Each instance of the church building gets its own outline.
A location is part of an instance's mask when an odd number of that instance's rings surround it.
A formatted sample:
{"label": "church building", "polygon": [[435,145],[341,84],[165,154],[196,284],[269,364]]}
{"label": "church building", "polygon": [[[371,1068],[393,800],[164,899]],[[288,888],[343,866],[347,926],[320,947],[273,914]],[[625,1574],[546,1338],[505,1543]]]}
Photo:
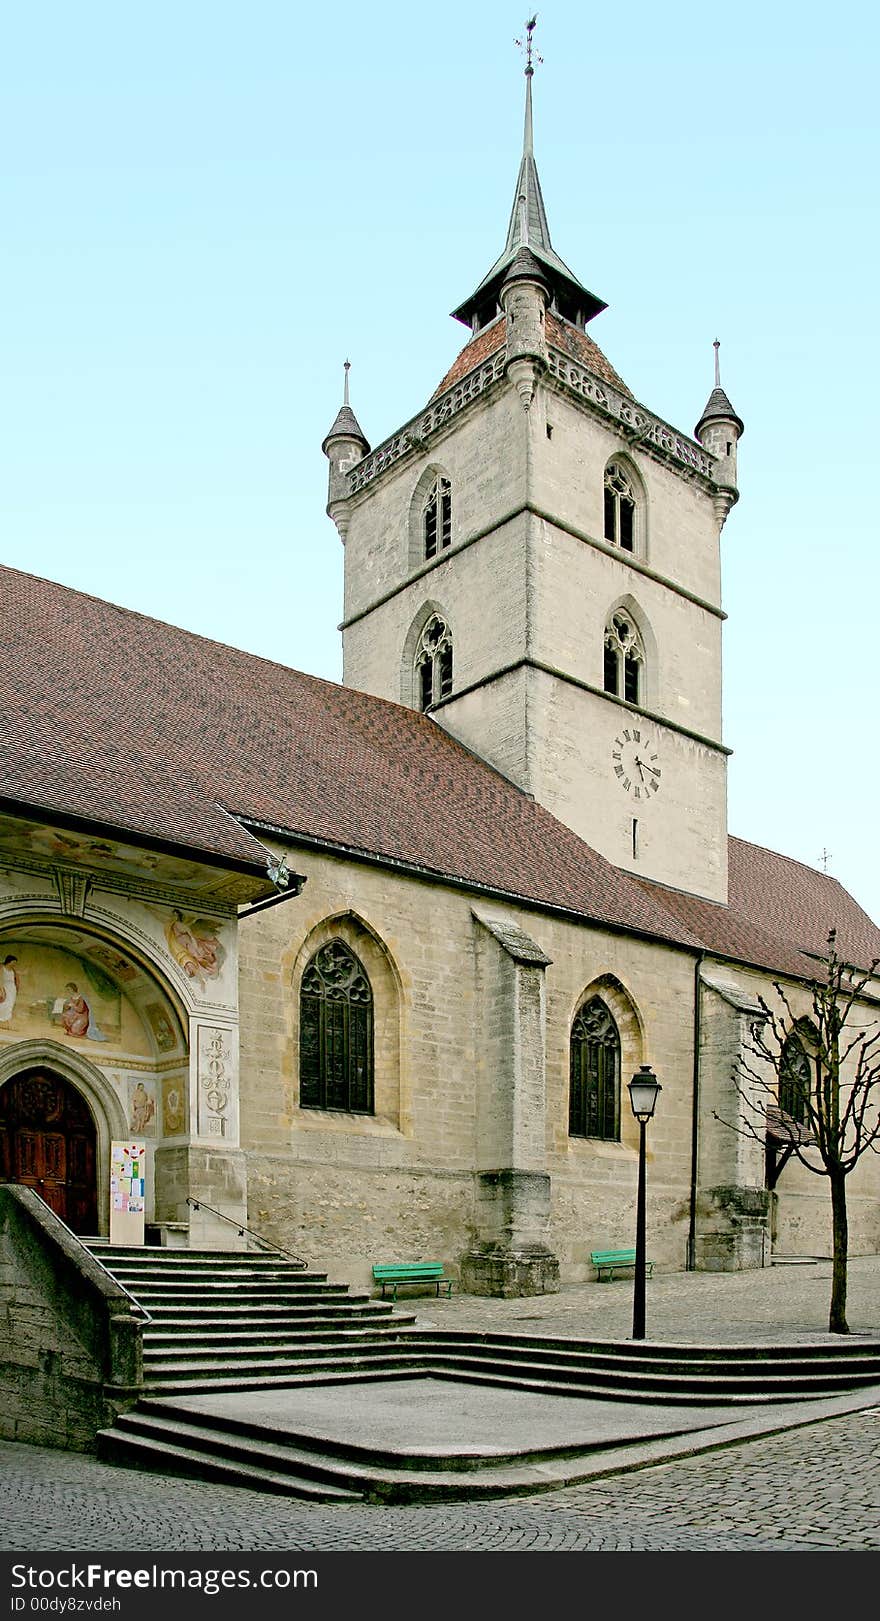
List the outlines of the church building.
{"label": "church building", "polygon": [[[127,1138],[146,1143],[147,1234],[151,1242],[220,1250],[241,1244],[243,1227],[352,1285],[369,1286],[374,1262],[440,1260],[465,1292],[525,1296],[594,1277],[590,1251],[632,1243],[640,1131],[626,1095],[629,1078],[648,1065],[663,1087],[647,1136],[651,1258],[657,1268],[732,1270],[768,1265],[772,1256],[831,1253],[828,1185],[767,1140],[744,1133],[735,1070],[778,980],[794,1009],[789,1066],[809,1063],[809,989],[832,927],[845,960],[863,967],[880,957],[880,930],[832,877],[727,834],[727,749],[722,737],[722,529],[738,497],[737,450],[744,428],[718,377],[690,435],[640,405],[591,335],[604,306],[554,249],[534,155],[529,57],[523,147],[502,254],[453,313],[467,339],[431,397],[384,443],[370,447],[346,392],[322,446],[329,465],[328,512],[344,548],[343,685],[327,682],[13,569],[0,569],[5,638],[0,793],[0,1179],[34,1186],[78,1235],[109,1231],[111,1144]],[[869,1155],[849,1179],[850,1253],[880,1253],[880,1174]]]}

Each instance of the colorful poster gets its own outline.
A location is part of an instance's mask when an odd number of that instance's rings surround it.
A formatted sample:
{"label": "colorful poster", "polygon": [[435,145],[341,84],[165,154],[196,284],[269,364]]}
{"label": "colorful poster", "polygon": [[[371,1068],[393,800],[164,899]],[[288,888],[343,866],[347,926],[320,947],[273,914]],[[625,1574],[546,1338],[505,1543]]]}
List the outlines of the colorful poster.
{"label": "colorful poster", "polygon": [[110,1183],[110,1242],[131,1245],[143,1244],[145,1215],[145,1162],[146,1150],[144,1142],[114,1141],[111,1146]]}

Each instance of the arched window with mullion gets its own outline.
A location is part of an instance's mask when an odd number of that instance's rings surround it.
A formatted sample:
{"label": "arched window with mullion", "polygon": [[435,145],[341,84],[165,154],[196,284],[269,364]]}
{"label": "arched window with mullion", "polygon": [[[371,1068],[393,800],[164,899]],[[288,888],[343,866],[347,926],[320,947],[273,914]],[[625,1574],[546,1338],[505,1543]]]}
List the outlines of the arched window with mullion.
{"label": "arched window with mullion", "polygon": [[619,1141],[620,1135],[620,1041],[618,1029],[608,1008],[601,998],[593,997],[580,1008],[572,1025],[570,1052],[569,1135]]}
{"label": "arched window with mullion", "polygon": [[423,508],[423,527],[424,555],[426,560],[433,558],[440,550],[448,548],[451,543],[451,525],[452,517],[451,484],[449,479],[438,474],[429,490]]}
{"label": "arched window with mullion", "polygon": [[793,1030],[785,1040],[779,1061],[778,1102],[780,1110],[796,1123],[802,1125],[806,1122],[808,1101],[810,1096],[812,1068],[808,1054],[799,1034]]}
{"label": "arched window with mullion", "polygon": [[425,624],[419,637],[414,660],[419,707],[424,711],[451,694],[453,683],[453,644],[451,631],[445,621],[437,614],[432,614]]}
{"label": "arched window with mullion", "polygon": [[303,974],[300,997],[300,1107],[372,1114],[374,1106],[373,999],[369,979],[357,956],[340,940],[332,940],[314,955]]}
{"label": "arched window with mullion", "polygon": [[645,658],[643,641],[631,617],[623,611],[617,611],[611,617],[605,629],[603,649],[603,690],[634,705],[644,705],[644,674]]}
{"label": "arched window with mullion", "polygon": [[606,541],[632,554],[638,549],[639,506],[636,485],[633,477],[622,463],[612,460],[606,468],[604,482],[604,537]]}

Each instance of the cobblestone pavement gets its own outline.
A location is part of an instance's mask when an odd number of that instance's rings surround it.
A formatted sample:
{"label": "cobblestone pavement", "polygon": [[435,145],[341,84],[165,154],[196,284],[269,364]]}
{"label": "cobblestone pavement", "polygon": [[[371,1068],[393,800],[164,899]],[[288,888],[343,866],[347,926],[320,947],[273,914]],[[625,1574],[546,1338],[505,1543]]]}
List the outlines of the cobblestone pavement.
{"label": "cobblestone pavement", "polygon": [[541,1495],[469,1504],[380,1507],[312,1505],[263,1493],[116,1468],[77,1454],[0,1442],[4,1505],[0,1549],[18,1553],[233,1550],[286,1552],[483,1550],[488,1551],[880,1551],[880,1405],[719,1451]]}
{"label": "cobblestone pavement", "polygon": [[[648,1279],[646,1307],[649,1339],[674,1343],[795,1343],[802,1340],[832,1344],[838,1337],[827,1334],[832,1272],[830,1259],[819,1259],[736,1273],[659,1273]],[[417,1298],[398,1303],[417,1313],[418,1326],[622,1341],[631,1336],[633,1293],[631,1278],[608,1283],[567,1284],[558,1292],[531,1298],[505,1299],[455,1295],[450,1299]],[[849,1258],[847,1315],[851,1334],[876,1338],[880,1329],[880,1256]]]}

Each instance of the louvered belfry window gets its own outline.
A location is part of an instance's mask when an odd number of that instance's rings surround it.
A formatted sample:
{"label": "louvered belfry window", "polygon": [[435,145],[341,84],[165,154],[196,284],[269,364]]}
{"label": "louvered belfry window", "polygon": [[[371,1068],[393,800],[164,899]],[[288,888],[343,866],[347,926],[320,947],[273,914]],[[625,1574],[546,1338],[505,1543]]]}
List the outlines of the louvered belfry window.
{"label": "louvered belfry window", "polygon": [[570,1095],[569,1134],[575,1136],[619,1140],[620,1132],[619,1102],[620,1042],[616,1024],[604,1002],[596,996],[583,1005],[576,1016],[572,1028],[570,1047]]}
{"label": "louvered belfry window", "polygon": [[300,1001],[300,1106],[372,1114],[374,1106],[373,999],[369,980],[357,956],[340,940],[332,940],[315,954],[303,974]]}
{"label": "louvered belfry window", "polygon": [[426,560],[432,558],[442,549],[449,547],[451,543],[451,485],[448,479],[438,475],[429,492],[423,510],[423,523],[424,553]]}

